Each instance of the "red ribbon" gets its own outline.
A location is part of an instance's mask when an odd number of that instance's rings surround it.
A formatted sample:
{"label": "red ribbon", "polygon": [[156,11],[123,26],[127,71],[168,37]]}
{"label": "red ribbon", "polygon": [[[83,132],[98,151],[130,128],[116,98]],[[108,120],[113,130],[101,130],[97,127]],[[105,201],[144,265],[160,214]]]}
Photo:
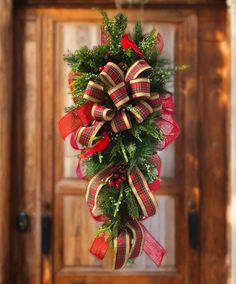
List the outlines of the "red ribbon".
{"label": "red ribbon", "polygon": [[157,33],[157,48],[159,52],[159,54],[161,54],[164,47],[164,41],[162,35],[159,33]]}
{"label": "red ribbon", "polygon": [[103,235],[99,236],[96,237],[93,242],[90,249],[90,253],[94,255],[96,257],[101,260],[105,257],[107,250],[109,246],[108,240],[106,240],[105,235],[104,233]]}
{"label": "red ribbon", "polygon": [[59,131],[63,139],[65,139],[67,135],[68,135],[74,131],[79,127],[84,125],[88,125],[93,122],[93,118],[91,114],[91,111],[93,104],[92,102],[88,102],[84,104],[69,112],[59,120],[58,127],[59,125]]}
{"label": "red ribbon", "polygon": [[144,242],[143,249],[149,258],[150,257],[153,262],[158,266],[160,266],[161,263],[166,251],[165,250],[153,237],[145,227],[142,223],[141,225],[142,226],[144,233]]}

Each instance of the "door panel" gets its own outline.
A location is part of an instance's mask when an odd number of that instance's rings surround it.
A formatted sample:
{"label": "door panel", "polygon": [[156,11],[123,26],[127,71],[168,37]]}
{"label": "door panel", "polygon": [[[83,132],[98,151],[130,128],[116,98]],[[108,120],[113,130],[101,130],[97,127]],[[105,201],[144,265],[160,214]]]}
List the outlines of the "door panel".
{"label": "door panel", "polygon": [[[162,266],[158,269],[144,254],[134,264],[130,264],[120,274],[111,270],[111,260],[109,256],[103,262],[99,262],[88,254],[89,249],[96,230],[99,225],[89,215],[85,202],[86,183],[77,179],[75,173],[77,159],[74,152],[70,147],[68,138],[64,145],[57,132],[55,140],[55,196],[55,241],[54,245],[55,275],[55,283],[96,283],[92,276],[95,272],[101,283],[107,283],[109,274],[118,283],[122,274],[122,281],[129,281],[130,277],[137,281],[136,274],[142,275],[142,283],[148,283],[152,281],[160,281],[164,283],[185,283],[188,271],[193,262],[197,271],[197,265],[198,251],[191,252],[195,257],[192,262],[188,259],[190,251],[187,236],[187,207],[185,202],[188,194],[187,189],[191,190],[192,186],[189,180],[189,188],[184,187],[189,175],[195,183],[197,180],[195,167],[179,168],[174,165],[184,164],[186,156],[185,149],[181,146],[185,138],[189,139],[187,134],[190,129],[185,129],[184,115],[186,110],[193,106],[187,104],[193,102],[184,99],[184,91],[191,99],[192,86],[188,86],[188,94],[184,87],[186,73],[176,77],[176,83],[170,84],[170,88],[175,92],[175,98],[177,107],[176,114],[182,128],[182,134],[178,141],[160,155],[163,159],[162,188],[156,195],[160,209],[157,215],[145,221],[147,227],[166,249],[167,253]],[[94,13],[94,17],[84,14],[78,15],[73,10],[68,21],[66,15],[52,15],[53,27],[55,33],[53,39],[54,71],[54,94],[56,102],[55,114],[56,120],[63,114],[63,110],[70,102],[66,76],[70,70],[62,60],[62,54],[69,50],[73,51],[84,45],[91,47],[100,43],[100,21]],[[145,27],[149,31],[153,23],[164,36],[166,46],[165,50],[167,57],[176,62],[188,64],[189,49],[193,53],[196,29],[196,18],[190,14],[180,16],[173,13],[168,13],[168,19],[159,12],[150,12],[146,12]],[[196,144],[188,149],[190,155],[195,156]],[[191,134],[194,138],[197,121],[191,125]],[[183,42],[188,39],[188,50],[183,47]],[[129,12],[132,21],[135,17]],[[192,109],[191,117],[194,115],[194,109]],[[151,24],[149,20],[150,16],[153,20]],[[194,72],[188,75],[195,76]],[[73,282],[71,277],[73,272]]]}

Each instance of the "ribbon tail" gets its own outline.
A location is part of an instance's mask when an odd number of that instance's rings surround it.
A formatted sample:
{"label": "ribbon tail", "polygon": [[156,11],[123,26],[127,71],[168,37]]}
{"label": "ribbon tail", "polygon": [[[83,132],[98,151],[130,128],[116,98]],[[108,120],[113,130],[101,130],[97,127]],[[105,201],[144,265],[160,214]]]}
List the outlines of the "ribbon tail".
{"label": "ribbon tail", "polygon": [[153,237],[148,231],[142,223],[141,225],[144,232],[144,242],[143,249],[144,251],[151,260],[158,266],[160,266],[162,262],[164,256],[166,252],[164,248],[160,245],[158,241],[153,238]]}
{"label": "ribbon tail", "polygon": [[89,102],[86,103],[69,112],[59,120],[58,127],[59,127],[59,131],[63,139],[65,139],[69,134],[73,132],[80,127],[84,125],[88,125],[93,122],[94,119],[91,114],[93,103]]}
{"label": "ribbon tail", "polygon": [[109,246],[108,240],[106,238],[104,233],[103,235],[99,236],[96,237],[93,242],[90,249],[90,253],[92,254],[99,259],[102,260],[105,256]]}

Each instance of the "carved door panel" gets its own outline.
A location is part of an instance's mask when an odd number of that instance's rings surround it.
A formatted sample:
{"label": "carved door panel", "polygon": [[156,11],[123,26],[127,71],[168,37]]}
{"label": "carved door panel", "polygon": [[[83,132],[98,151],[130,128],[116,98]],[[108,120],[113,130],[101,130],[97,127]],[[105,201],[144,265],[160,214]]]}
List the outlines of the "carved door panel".
{"label": "carved door panel", "polygon": [[[190,14],[178,16],[173,13],[162,15],[162,13],[147,11],[144,17],[145,29],[150,30],[153,25],[164,35],[166,56],[177,63],[188,64],[191,57],[191,71],[181,74],[170,87],[174,91],[177,107],[176,114],[181,124],[182,133],[176,144],[171,145],[167,150],[160,154],[163,159],[162,182],[162,189],[155,195],[159,205],[159,211],[156,216],[147,220],[145,224],[151,232],[168,251],[162,265],[159,269],[144,255],[131,264],[121,272],[115,272],[110,269],[110,260],[108,256],[103,263],[98,261],[88,253],[98,225],[90,216],[85,201],[85,182],[77,179],[75,173],[77,159],[69,144],[69,138],[64,145],[59,135],[55,133],[54,163],[55,167],[54,194],[54,213],[55,221],[54,257],[55,283],[109,283],[112,278],[113,283],[127,283],[131,281],[135,283],[150,283],[150,281],[163,283],[185,283],[187,275],[190,271],[191,265],[195,265],[195,274],[198,269],[197,265],[198,251],[190,248],[187,233],[187,217],[188,211],[186,202],[190,199],[192,190],[198,190],[197,169],[185,156],[189,155],[196,160],[196,145],[194,141],[197,124],[194,106],[194,85],[187,88],[184,84],[186,76],[193,79],[195,75],[194,56],[196,25],[196,17]],[[69,50],[73,51],[85,45],[91,47],[100,43],[100,22],[95,13],[84,14],[74,11],[68,21],[65,15],[53,17],[54,22],[53,29],[54,35],[52,49],[54,69],[53,78],[54,86],[52,86],[55,105],[54,113],[57,121],[62,114],[64,106],[69,105],[68,89],[66,76],[69,70],[62,60],[62,54]],[[131,21],[136,18],[129,12]],[[193,123],[187,124],[194,117]],[[183,146],[186,139],[189,143]],[[185,49],[185,41],[189,46]],[[189,120],[184,120],[187,116]]]}

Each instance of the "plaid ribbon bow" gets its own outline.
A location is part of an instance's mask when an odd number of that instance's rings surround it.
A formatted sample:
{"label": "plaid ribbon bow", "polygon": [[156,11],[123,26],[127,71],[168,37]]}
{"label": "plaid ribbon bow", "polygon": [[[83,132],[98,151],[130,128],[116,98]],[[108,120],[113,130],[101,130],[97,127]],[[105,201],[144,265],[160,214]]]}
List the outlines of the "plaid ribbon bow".
{"label": "plaid ribbon bow", "polygon": [[[103,105],[104,97],[104,87],[101,85],[90,80],[85,91],[84,98],[94,103],[91,112],[94,122],[92,126],[79,128],[76,134],[76,140],[81,144],[91,147],[91,143],[93,143],[93,139],[98,131],[104,123],[110,123],[112,131],[116,133],[132,128],[132,122],[131,124],[130,113],[134,116],[136,120],[140,123],[150,115],[156,107],[155,102],[156,97],[150,94],[150,81],[147,77],[139,78],[140,75],[150,72],[151,68],[144,59],[137,61],[130,67],[125,75],[119,66],[113,62],[109,62],[104,66],[103,70],[99,75],[100,79],[108,89],[108,94],[113,102],[114,104],[114,108],[108,108]],[[130,105],[128,110],[122,107],[132,99],[136,99],[134,105]]]}

